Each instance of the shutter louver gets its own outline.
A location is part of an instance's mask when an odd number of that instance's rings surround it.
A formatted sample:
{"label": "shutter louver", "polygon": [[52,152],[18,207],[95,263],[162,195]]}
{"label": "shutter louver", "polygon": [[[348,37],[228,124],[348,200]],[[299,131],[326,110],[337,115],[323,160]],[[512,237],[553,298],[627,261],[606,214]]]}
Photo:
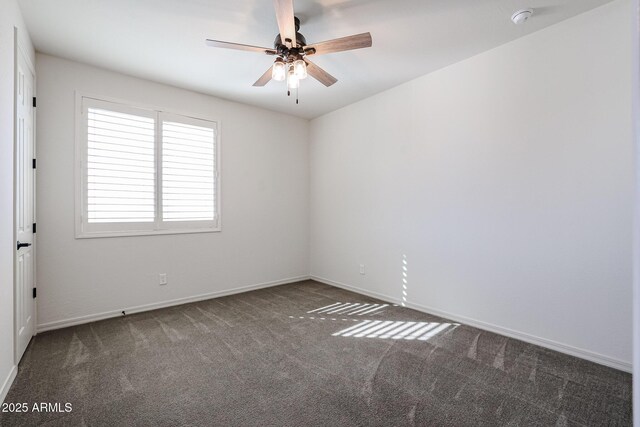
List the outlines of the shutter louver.
{"label": "shutter louver", "polygon": [[216,162],[215,129],[211,128],[170,121],[162,121],[162,221],[215,221],[215,166]]}
{"label": "shutter louver", "polygon": [[140,222],[155,222],[155,151],[154,147],[155,129],[155,120],[151,118],[94,108],[88,108],[86,184],[87,188],[87,223]]}

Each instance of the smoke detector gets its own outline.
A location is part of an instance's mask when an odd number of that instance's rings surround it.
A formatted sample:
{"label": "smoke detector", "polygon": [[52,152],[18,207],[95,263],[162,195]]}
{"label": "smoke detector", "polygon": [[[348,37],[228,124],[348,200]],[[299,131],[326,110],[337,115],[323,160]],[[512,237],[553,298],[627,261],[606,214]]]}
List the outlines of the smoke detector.
{"label": "smoke detector", "polygon": [[533,13],[533,9],[524,9],[516,11],[512,16],[511,19],[513,23],[517,25],[522,24],[528,20],[532,15]]}

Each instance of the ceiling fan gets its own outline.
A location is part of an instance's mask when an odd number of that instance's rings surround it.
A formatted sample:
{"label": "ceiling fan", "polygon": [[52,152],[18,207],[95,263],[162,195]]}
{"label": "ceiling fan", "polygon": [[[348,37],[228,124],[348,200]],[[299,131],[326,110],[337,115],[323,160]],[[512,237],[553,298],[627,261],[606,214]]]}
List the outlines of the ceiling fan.
{"label": "ceiling fan", "polygon": [[309,56],[359,49],[373,46],[370,33],[364,33],[307,45],[305,37],[298,32],[300,27],[300,20],[294,16],[293,5],[293,0],[273,0],[279,29],[279,33],[275,39],[273,48],[268,48],[208,39],[206,41],[207,46],[262,53],[276,57],[274,63],[253,85],[257,87],[265,86],[270,80],[282,81],[287,80],[288,96],[292,90],[299,88],[299,81],[309,75],[328,87],[336,83],[337,79],[309,60]]}

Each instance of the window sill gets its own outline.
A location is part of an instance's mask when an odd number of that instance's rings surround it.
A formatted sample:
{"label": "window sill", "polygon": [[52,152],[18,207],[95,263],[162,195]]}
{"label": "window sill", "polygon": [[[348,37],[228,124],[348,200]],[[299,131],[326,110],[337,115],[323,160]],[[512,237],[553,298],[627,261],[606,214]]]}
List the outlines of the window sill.
{"label": "window sill", "polygon": [[106,232],[88,232],[76,233],[75,239],[107,238],[112,237],[122,237],[145,236],[164,235],[185,234],[210,233],[221,232],[221,227],[215,228],[201,228],[173,230],[150,230],[128,231]]}

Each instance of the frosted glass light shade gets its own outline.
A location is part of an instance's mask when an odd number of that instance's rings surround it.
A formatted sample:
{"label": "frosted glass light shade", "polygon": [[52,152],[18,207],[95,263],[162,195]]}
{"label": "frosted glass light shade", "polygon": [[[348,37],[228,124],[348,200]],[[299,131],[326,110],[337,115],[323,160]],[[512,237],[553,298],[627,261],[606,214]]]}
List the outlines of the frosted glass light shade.
{"label": "frosted glass light shade", "polygon": [[299,86],[299,80],[294,71],[290,70],[288,74],[288,81],[287,81],[289,90],[290,89],[297,89]]}
{"label": "frosted glass light shade", "polygon": [[273,63],[272,74],[272,79],[276,81],[284,81],[286,77],[286,66],[284,62],[275,60],[277,61]]}
{"label": "frosted glass light shade", "polygon": [[300,80],[306,78],[307,76],[306,63],[302,60],[296,60],[293,65],[294,71],[295,76]]}
{"label": "frosted glass light shade", "polygon": [[297,76],[292,66],[290,69],[289,67],[289,72],[287,75],[287,86],[291,89],[296,89],[301,86],[300,85],[300,80]]}

